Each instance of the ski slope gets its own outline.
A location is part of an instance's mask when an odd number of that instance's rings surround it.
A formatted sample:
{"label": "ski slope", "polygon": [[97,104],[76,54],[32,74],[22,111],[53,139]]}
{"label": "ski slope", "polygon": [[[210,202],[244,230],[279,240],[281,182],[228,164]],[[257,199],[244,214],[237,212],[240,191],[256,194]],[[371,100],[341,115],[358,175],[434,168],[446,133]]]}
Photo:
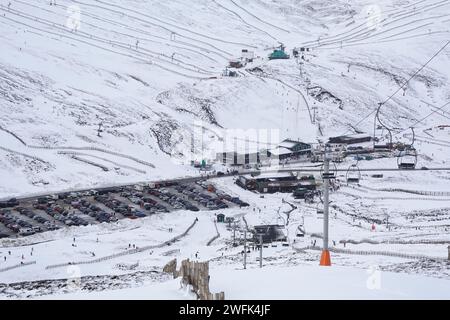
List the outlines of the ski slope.
{"label": "ski slope", "polygon": [[[187,165],[193,136],[194,152],[198,155],[202,142],[197,133],[200,127],[208,132],[203,152],[212,156],[218,148],[215,142],[233,135],[229,130],[277,130],[279,139],[292,138],[308,142],[322,141],[328,136],[355,131],[367,131],[373,124],[373,116],[359,122],[399,87],[448,40],[449,1],[380,1],[374,9],[370,1],[283,1],[203,0],[162,3],[155,1],[59,1],[55,6],[44,0],[13,0],[0,2],[1,49],[0,170],[3,182],[0,187],[2,197],[58,190],[171,177],[194,174]],[[448,96],[448,47],[416,77],[381,110],[381,118],[392,128],[406,128],[443,104]],[[312,49],[303,60],[268,61],[267,56],[280,42],[289,50],[302,45]],[[256,59],[239,72],[239,78],[223,77],[223,71],[231,59],[239,58],[243,49],[254,51]],[[424,129],[449,122],[445,109],[419,124]],[[147,166],[117,154],[135,158],[152,164]],[[110,154],[90,148],[114,151],[115,155]],[[84,155],[74,155],[81,148]]]}
{"label": "ski slope", "polygon": [[[394,131],[393,141],[412,143],[411,125],[416,133],[414,145],[418,152],[418,167],[448,167],[450,160],[450,108],[449,100],[450,56],[450,0],[315,1],[272,0],[176,0],[163,2],[154,0],[58,0],[55,6],[44,0],[0,0],[0,199],[35,194],[198,175],[198,171],[190,166],[190,160],[213,159],[226,142],[250,140],[268,148],[287,138],[313,143],[324,142],[331,136],[352,133],[373,133],[375,112],[381,102],[380,120]],[[308,206],[286,194],[267,195],[264,199],[235,185],[232,177],[213,181],[219,188],[250,203],[250,208],[223,210],[223,214],[239,219],[239,230],[261,224],[285,224],[290,207],[284,200],[297,205],[285,227],[290,245],[264,248],[264,268],[259,271],[258,252],[249,253],[247,271],[242,271],[242,247],[231,247],[232,230],[218,223],[219,238],[214,222],[216,212],[206,211],[195,213],[182,211],[160,214],[136,221],[125,220],[112,224],[67,228],[23,238],[0,240],[0,298],[193,298],[160,270],[172,258],[210,260],[212,291],[225,291],[227,299],[325,298],[330,299],[448,299],[450,272],[446,260],[450,226],[449,172],[422,172],[388,172],[380,181],[364,173],[360,185],[346,185],[344,173],[338,176],[340,188],[331,194],[332,205],[330,235],[333,244],[332,263],[338,267],[328,270],[318,269],[323,219],[317,213],[319,202]],[[240,58],[243,49],[255,52],[255,60],[237,71],[237,77],[223,76],[230,61]],[[282,42],[292,56],[293,48],[309,47],[303,58],[269,61],[268,56]],[[359,162],[361,168],[397,168],[396,158]],[[382,282],[380,290],[368,289],[367,281],[373,268],[380,269]],[[166,246],[167,242],[186,231],[197,216],[200,220],[182,237]],[[82,279],[80,287],[66,288],[67,279]],[[295,237],[301,224],[307,230],[304,238]],[[276,141],[264,141],[266,132],[273,132]],[[356,161],[348,158],[339,167],[347,168]],[[147,249],[138,253],[131,250],[131,245]],[[261,285],[277,287],[275,291],[262,290]],[[78,267],[68,262],[87,262]]]}

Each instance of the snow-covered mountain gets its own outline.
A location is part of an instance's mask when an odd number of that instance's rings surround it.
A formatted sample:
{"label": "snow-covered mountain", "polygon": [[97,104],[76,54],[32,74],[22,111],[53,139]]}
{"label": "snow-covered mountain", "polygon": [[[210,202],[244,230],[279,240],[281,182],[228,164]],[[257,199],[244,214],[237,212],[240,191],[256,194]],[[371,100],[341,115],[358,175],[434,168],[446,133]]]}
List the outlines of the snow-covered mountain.
{"label": "snow-covered mountain", "polygon": [[[45,0],[0,0],[0,196],[7,197],[26,193],[182,176],[194,173],[188,163],[182,164],[183,155],[191,152],[191,144],[201,145],[195,133],[201,128],[211,142],[220,140],[224,129],[278,129],[282,138],[293,138],[315,143],[328,136],[358,131],[370,133],[373,129],[373,116],[365,117],[391,95],[449,40],[450,0],[384,0],[378,1],[318,0],[174,0],[170,1],[116,0],[49,1]],[[381,118],[392,128],[408,128],[447,102],[449,98],[450,49],[449,45],[381,109]],[[419,146],[423,161],[448,161],[448,130],[435,135],[436,143]],[[282,42],[290,52],[295,47],[310,47],[304,58],[272,61],[266,58]],[[243,48],[256,54],[254,61],[238,71],[238,77],[224,77],[224,70],[231,60],[241,57]],[[450,115],[444,108],[415,126],[420,130],[448,123]],[[394,139],[409,139],[401,134]]]}

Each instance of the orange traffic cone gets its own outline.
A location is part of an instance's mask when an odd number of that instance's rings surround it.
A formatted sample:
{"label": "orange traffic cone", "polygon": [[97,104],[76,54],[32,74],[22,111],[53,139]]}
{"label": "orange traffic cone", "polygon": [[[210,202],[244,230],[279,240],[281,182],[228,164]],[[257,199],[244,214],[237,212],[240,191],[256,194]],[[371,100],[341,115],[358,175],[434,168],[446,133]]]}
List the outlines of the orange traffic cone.
{"label": "orange traffic cone", "polygon": [[322,253],[320,262],[320,266],[331,266],[331,258],[329,250],[323,250]]}

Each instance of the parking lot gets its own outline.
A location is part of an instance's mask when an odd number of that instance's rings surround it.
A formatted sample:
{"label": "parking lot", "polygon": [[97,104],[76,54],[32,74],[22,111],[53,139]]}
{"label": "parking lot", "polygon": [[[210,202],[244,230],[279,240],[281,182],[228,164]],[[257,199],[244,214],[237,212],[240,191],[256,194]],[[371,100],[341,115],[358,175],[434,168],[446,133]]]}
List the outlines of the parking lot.
{"label": "parking lot", "polygon": [[149,186],[139,186],[115,187],[111,188],[46,196],[24,201],[13,199],[3,203],[0,209],[0,238],[26,236],[42,232],[54,230],[69,226],[84,226],[92,224],[116,222],[121,219],[137,219],[160,213],[178,210],[188,210],[194,212],[202,210],[217,210],[240,206],[248,206],[248,204],[219,190],[206,181],[180,183],[172,182]]}

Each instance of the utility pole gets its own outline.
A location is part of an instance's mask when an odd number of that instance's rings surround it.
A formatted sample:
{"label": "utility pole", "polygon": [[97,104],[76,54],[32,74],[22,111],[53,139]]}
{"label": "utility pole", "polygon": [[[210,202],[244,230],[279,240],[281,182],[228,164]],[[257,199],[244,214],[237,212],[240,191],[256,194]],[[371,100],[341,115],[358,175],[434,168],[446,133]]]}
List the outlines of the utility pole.
{"label": "utility pole", "polygon": [[260,241],[260,258],[259,260],[260,264],[260,268],[262,268],[262,258],[263,242],[263,234],[261,234],[259,235]]}
{"label": "utility pole", "polygon": [[246,269],[247,247],[247,234],[245,229],[244,234],[244,270]]}
{"label": "utility pole", "polygon": [[235,248],[236,244],[236,240],[235,242],[236,238],[236,221],[234,221],[233,230],[233,245]]}
{"label": "utility pole", "polygon": [[328,243],[329,241],[329,187],[330,181],[334,176],[333,172],[330,175],[330,149],[328,145],[326,145],[324,155],[324,171],[323,175],[324,185],[324,213],[323,236],[323,249],[320,264],[322,266],[331,266],[331,260]]}
{"label": "utility pole", "polygon": [[312,107],[313,111],[313,124],[316,124],[316,120],[317,106],[313,106],[315,107]]}
{"label": "utility pole", "polygon": [[100,122],[99,125],[97,132],[97,136],[100,137],[101,137],[101,133],[103,132],[102,128],[103,124],[104,123]]}

